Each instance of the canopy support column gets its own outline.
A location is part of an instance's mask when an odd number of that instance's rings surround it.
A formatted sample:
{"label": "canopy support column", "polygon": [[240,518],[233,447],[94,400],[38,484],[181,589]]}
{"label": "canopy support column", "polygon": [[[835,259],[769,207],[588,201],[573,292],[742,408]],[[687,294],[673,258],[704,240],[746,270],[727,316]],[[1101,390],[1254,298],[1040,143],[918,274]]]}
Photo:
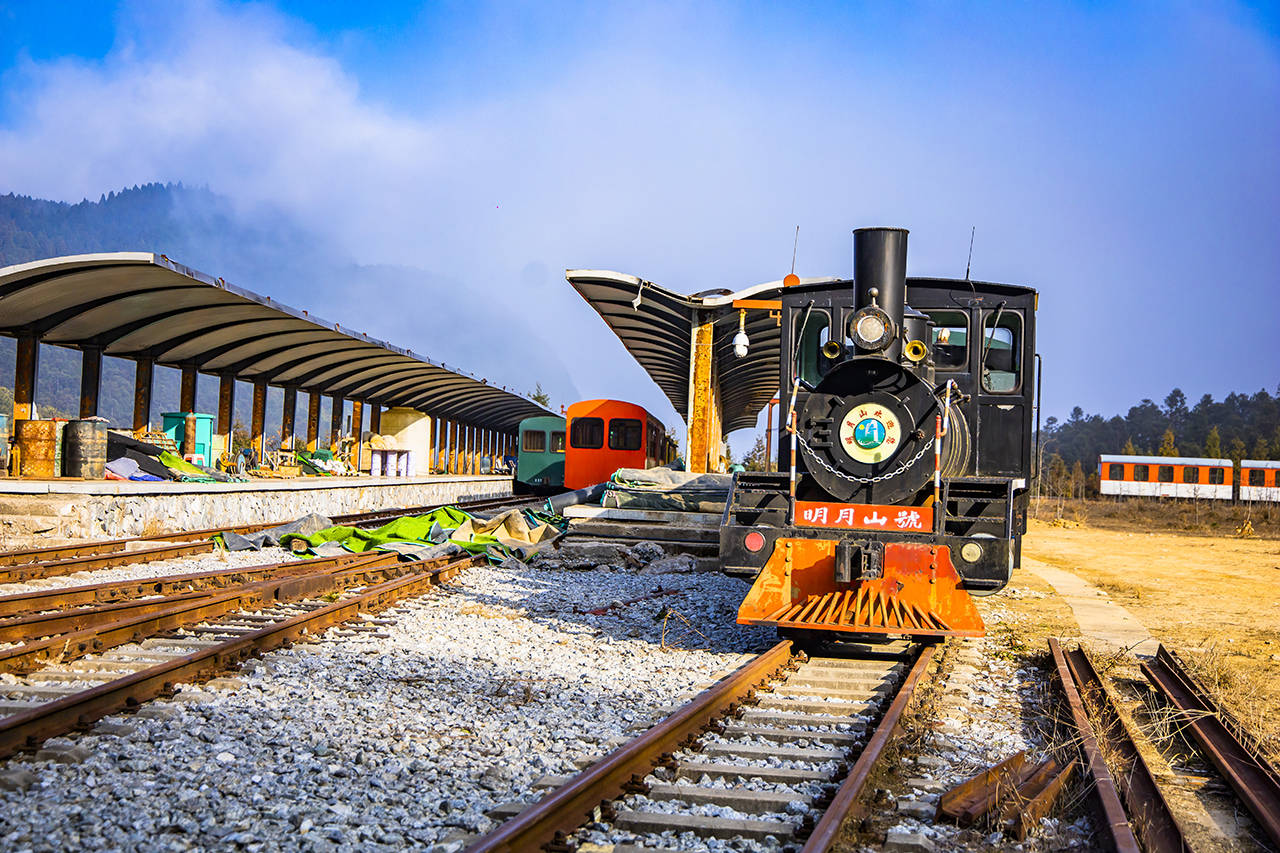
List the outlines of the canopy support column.
{"label": "canopy support column", "polygon": [[341,435],[341,429],[344,404],[344,399],[339,395],[331,395],[331,401],[332,405],[330,423],[330,449],[336,453]]}
{"label": "canopy support column", "polygon": [[282,409],[281,450],[294,451],[294,438],[298,387],[288,386],[284,388]]}
{"label": "canopy support column", "polygon": [[264,440],[265,422],[265,413],[267,390],[267,383],[263,378],[254,382],[253,387],[250,432],[252,449],[255,461],[258,466],[263,466],[265,462],[265,444]]}
{"label": "canopy support column", "polygon": [[363,420],[364,414],[363,401],[353,398],[352,405],[351,432],[355,439],[352,455],[353,466],[358,473],[361,467],[362,457]]}
{"label": "canopy support column", "polygon": [[221,374],[219,378],[218,433],[224,445],[224,451],[229,461],[232,456],[232,435],[234,408],[235,384],[235,377],[230,374]]}
{"label": "canopy support column", "polygon": [[99,412],[102,359],[103,351],[101,347],[84,347],[82,351],[82,365],[80,389],[80,406],[79,417],[83,419],[97,416]]}
{"label": "canopy support column", "polygon": [[151,408],[151,400],[153,385],[154,361],[149,358],[141,358],[136,361],[135,376],[135,396],[133,414],[133,430],[135,437],[140,437],[148,430]]}
{"label": "canopy support column", "polygon": [[382,406],[378,403],[370,403],[370,432],[376,434],[381,434],[381,422]]}
{"label": "canopy support column", "polygon": [[308,392],[308,413],[306,439],[306,450],[313,453],[317,450],[318,444],[320,418],[321,396],[318,392]]}
{"label": "canopy support column", "polygon": [[448,428],[448,447],[446,468],[448,474],[456,474],[458,457],[457,449],[458,425],[456,421],[451,420],[447,422]]}
{"label": "canopy support column", "polygon": [[196,365],[184,365],[181,370],[180,393],[179,412],[190,413],[196,411],[196,405],[198,374]]}
{"label": "canopy support column", "polygon": [[723,442],[718,411],[718,396],[715,392],[716,377],[714,367],[714,321],[709,318],[698,317],[703,320],[694,326],[692,332],[692,360],[690,378],[687,467],[691,473],[705,473],[723,470],[721,455]]}
{"label": "canopy support column", "polygon": [[18,338],[15,365],[14,396],[13,416],[15,420],[23,420],[32,418],[39,351],[39,338],[32,334],[24,334]]}

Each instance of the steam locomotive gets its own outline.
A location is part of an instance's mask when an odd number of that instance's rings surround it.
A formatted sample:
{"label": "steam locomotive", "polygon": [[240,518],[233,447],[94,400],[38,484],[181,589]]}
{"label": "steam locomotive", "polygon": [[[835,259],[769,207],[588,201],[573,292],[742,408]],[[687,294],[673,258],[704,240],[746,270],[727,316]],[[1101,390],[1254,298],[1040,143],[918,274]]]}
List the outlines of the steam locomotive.
{"label": "steam locomotive", "polygon": [[1032,473],[1036,292],[1029,287],[962,280],[906,277],[907,230],[867,227],[854,232],[854,279],[806,285],[789,275],[781,290],[780,380],[777,472],[736,474],[721,527],[720,554],[725,571],[755,579],[738,612],[738,623],[776,626],[783,634],[804,637],[820,632],[937,636],[981,636],[985,629],[972,597],[1002,590],[1019,562]]}

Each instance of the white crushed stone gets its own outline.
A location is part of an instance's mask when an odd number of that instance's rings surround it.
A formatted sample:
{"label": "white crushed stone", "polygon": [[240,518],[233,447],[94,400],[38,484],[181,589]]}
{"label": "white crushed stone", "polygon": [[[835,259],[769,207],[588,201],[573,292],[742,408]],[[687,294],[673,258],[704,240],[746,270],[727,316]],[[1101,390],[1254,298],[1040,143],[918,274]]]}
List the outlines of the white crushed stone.
{"label": "white crushed stone", "polygon": [[[172,716],[121,715],[108,720],[134,727],[126,736],[72,736],[93,754],[81,763],[58,764],[21,757],[0,763],[0,770],[27,769],[37,778],[27,791],[0,791],[0,848],[8,850],[113,849],[386,850],[435,845],[442,851],[460,849],[462,833],[492,828],[483,812],[511,799],[533,797],[531,784],[543,775],[572,773],[575,759],[601,754],[605,743],[740,661],[741,652],[761,650],[773,641],[772,632],[732,622],[746,584],[715,574],[643,576],[621,571],[545,572],[509,563],[501,567],[468,569],[453,586],[393,611],[395,624],[380,627],[386,638],[364,632],[269,654],[239,676],[245,685],[235,692],[206,688],[211,699],[202,703],[148,703],[173,710]],[[601,617],[582,612],[613,603],[614,609]],[[660,590],[680,592],[615,606]],[[660,645],[665,615],[668,647]]]}

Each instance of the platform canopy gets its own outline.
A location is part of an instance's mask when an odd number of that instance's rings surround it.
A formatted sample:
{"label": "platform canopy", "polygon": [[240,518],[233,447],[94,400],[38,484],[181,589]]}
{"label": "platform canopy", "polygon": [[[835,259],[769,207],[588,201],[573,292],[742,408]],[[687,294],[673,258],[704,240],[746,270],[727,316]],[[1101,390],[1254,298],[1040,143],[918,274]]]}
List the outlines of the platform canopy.
{"label": "platform canopy", "polygon": [[103,351],[104,355],[143,360],[177,368],[193,367],[202,372],[390,406],[408,406],[444,418],[512,432],[523,418],[550,412],[517,393],[450,366],[327,321],[178,264],[163,255],[130,252],[65,256],[0,268],[0,334],[37,337],[43,343]]}
{"label": "platform canopy", "polygon": [[[736,292],[717,290],[684,296],[633,275],[603,270],[568,270],[565,278],[602,317],[628,350],[670,400],[677,412],[689,423],[695,327],[713,323],[712,356],[724,432],[754,428],[760,410],[778,393],[780,372],[780,328],[778,318],[768,310],[746,310],[745,327],[750,343],[746,357],[735,356],[732,342],[739,325],[739,306],[780,299],[783,281],[765,283]],[[838,281],[830,277],[802,278],[801,284],[819,284]]]}

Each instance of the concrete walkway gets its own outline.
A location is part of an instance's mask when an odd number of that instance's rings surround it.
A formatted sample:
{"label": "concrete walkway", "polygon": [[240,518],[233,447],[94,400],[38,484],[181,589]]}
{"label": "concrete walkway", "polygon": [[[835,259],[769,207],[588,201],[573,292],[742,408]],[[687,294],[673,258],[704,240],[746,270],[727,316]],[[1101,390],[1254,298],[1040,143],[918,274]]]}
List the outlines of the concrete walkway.
{"label": "concrete walkway", "polygon": [[1021,565],[1022,569],[1032,572],[1050,584],[1063,598],[1072,610],[1083,637],[1116,649],[1131,649],[1135,655],[1154,656],[1159,645],[1139,620],[1123,607],[1112,600],[1107,593],[1073,573],[1024,556]]}

